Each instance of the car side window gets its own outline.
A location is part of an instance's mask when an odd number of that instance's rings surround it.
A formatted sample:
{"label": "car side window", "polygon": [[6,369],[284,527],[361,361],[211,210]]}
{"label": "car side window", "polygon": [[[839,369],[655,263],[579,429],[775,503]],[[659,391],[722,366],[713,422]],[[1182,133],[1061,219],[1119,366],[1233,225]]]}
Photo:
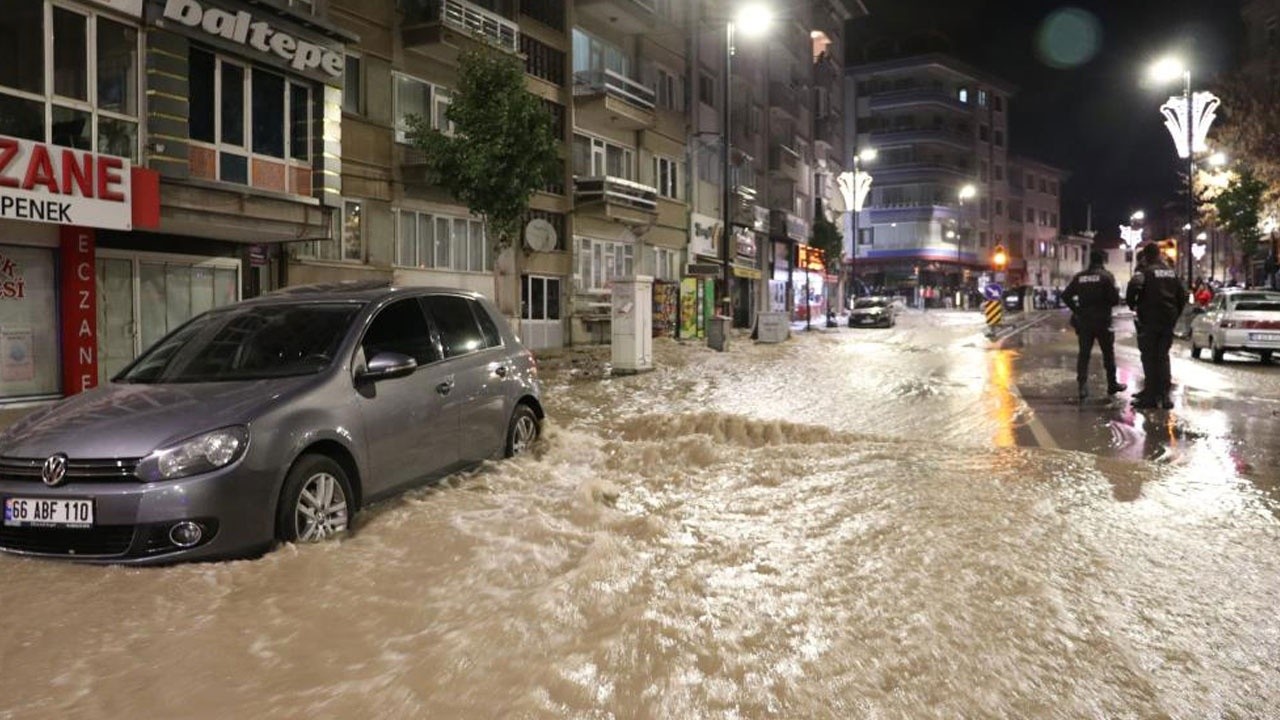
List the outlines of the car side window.
{"label": "car side window", "polygon": [[478,301],[468,299],[468,302],[477,319],[487,347],[498,347],[502,345],[502,339],[498,328],[489,312]]}
{"label": "car side window", "polygon": [[475,313],[472,312],[470,299],[454,295],[434,295],[423,298],[423,303],[439,333],[445,357],[449,358],[475,352],[486,347],[486,340],[480,328]]}
{"label": "car side window", "polygon": [[432,338],[427,320],[416,298],[408,298],[394,302],[380,310],[366,332],[361,344],[366,362],[381,352],[394,352],[413,357],[421,366],[441,359],[439,349]]}

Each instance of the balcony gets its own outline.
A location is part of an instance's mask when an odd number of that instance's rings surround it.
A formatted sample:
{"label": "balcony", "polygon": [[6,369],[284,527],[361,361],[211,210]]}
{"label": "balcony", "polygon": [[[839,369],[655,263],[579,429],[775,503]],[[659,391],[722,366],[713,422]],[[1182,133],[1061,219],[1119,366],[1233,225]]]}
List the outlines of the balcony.
{"label": "balcony", "polygon": [[872,146],[881,148],[894,145],[906,145],[920,143],[937,143],[961,150],[972,151],[974,147],[974,138],[972,134],[943,128],[896,128],[870,132],[870,141]]}
{"label": "balcony", "polygon": [[920,177],[926,179],[940,175],[961,178],[967,180],[973,180],[973,171],[965,166],[944,161],[908,161],[895,163],[878,162],[876,174],[878,178],[900,180],[907,179],[903,176]]}
{"label": "balcony", "polygon": [[586,128],[606,126],[621,130],[642,130],[652,127],[656,121],[655,111],[656,95],[653,89],[612,70],[581,70],[574,73],[574,88],[576,123]]}
{"label": "balcony", "polygon": [[462,0],[423,0],[417,3],[406,3],[406,13],[403,30],[403,41],[406,48],[420,47],[449,40],[451,33],[456,33],[471,40],[493,46],[513,54],[519,51],[519,24],[498,14]]}
{"label": "balcony", "polygon": [[844,129],[843,116],[835,113],[828,113],[827,115],[816,118],[814,122],[814,141],[823,142],[834,147],[841,145]]}
{"label": "balcony", "polygon": [[800,182],[803,175],[802,160],[797,152],[787,145],[776,142],[771,145],[769,160],[770,173],[775,175],[784,177],[794,182]]}
{"label": "balcony", "polygon": [[770,236],[777,238],[787,238],[799,242],[806,242],[810,239],[809,224],[805,219],[786,211],[774,209],[770,211]]}
{"label": "balcony", "polygon": [[657,218],[657,188],[620,178],[607,176],[579,177],[574,178],[575,212],[600,217],[630,225],[650,225]]}
{"label": "balcony", "polygon": [[971,106],[965,103],[961,103],[958,99],[942,88],[919,87],[875,93],[869,97],[870,110],[875,111],[903,108],[917,106],[928,106],[941,107],[967,113],[972,111]]}
{"label": "balcony", "polygon": [[656,0],[578,0],[573,4],[579,19],[586,18],[598,24],[610,27],[628,35],[642,34],[652,29],[656,18]]}

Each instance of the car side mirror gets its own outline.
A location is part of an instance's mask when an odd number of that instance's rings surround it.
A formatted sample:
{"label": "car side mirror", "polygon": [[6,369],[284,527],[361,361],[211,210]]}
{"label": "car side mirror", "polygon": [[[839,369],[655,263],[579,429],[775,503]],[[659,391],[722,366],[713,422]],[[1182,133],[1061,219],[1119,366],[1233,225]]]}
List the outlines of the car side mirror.
{"label": "car side mirror", "polygon": [[416,360],[409,356],[400,353],[390,352],[380,352],[367,362],[366,367],[358,371],[356,377],[357,381],[373,382],[407,376],[413,373],[418,367]]}

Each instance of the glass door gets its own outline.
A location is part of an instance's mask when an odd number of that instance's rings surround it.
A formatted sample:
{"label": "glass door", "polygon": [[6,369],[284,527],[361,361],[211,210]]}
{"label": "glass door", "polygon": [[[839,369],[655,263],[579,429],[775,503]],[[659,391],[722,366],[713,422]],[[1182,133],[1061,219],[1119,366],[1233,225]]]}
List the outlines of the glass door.
{"label": "glass door", "polygon": [[97,257],[96,264],[97,303],[97,332],[99,384],[103,384],[121,370],[135,357],[136,335],[137,328],[135,302],[134,263],[131,259]]}

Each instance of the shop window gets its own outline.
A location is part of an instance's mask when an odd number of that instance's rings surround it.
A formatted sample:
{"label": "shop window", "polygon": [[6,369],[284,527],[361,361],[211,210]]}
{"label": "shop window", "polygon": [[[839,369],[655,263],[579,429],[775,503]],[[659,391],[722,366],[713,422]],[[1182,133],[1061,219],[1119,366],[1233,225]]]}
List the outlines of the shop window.
{"label": "shop window", "polygon": [[312,95],[310,85],[293,82],[274,72],[237,63],[193,46],[189,52],[189,136],[192,142],[189,151],[191,174],[195,177],[244,185],[307,196],[311,194],[310,158]]}
{"label": "shop window", "polygon": [[575,284],[578,290],[590,292],[608,291],[615,279],[634,274],[635,244],[578,237],[579,251],[577,272],[575,278]]}
{"label": "shop window", "polygon": [[51,250],[13,246],[0,246],[0,260],[9,271],[4,277],[3,300],[0,304],[0,400],[56,395],[60,390],[59,325],[49,319],[57,317],[58,291],[54,255]]}
{"label": "shop window", "polygon": [[[0,134],[137,159],[139,84],[139,45],[137,29],[93,13],[33,0],[7,4],[0,18],[0,43],[7,54],[0,70]],[[46,70],[53,83],[46,86]]]}

